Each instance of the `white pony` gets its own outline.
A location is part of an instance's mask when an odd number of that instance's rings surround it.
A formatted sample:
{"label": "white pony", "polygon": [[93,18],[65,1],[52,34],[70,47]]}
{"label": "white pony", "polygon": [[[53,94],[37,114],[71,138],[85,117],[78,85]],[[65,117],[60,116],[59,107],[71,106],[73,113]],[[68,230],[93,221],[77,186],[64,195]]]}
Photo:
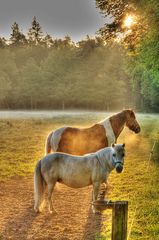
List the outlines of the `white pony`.
{"label": "white pony", "polygon": [[[59,152],[50,154],[46,156],[37,163],[34,174],[34,187],[35,201],[34,210],[37,212],[41,212],[44,198],[44,192],[47,184],[48,190],[49,211],[52,213],[54,209],[52,203],[52,195],[56,182],[59,182],[73,188],[80,188],[88,186],[93,184],[93,201],[96,201],[99,192],[100,184],[106,182],[109,175],[111,171],[115,168],[118,173],[122,172],[123,168],[125,151],[125,144],[113,144],[112,147],[108,147],[98,151],[95,153],[89,154],[82,156],[76,156]],[[93,206],[93,212],[97,211]]]}

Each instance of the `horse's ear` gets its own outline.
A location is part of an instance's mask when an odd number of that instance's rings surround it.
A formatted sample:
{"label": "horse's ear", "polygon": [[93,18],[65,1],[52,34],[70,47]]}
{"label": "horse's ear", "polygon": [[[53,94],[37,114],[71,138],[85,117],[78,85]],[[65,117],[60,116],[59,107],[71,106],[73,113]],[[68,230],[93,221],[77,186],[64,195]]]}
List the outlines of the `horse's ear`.
{"label": "horse's ear", "polygon": [[115,147],[115,145],[116,144],[112,143],[112,147]]}
{"label": "horse's ear", "polygon": [[123,149],[125,147],[125,143],[123,143],[122,147],[123,145]]}

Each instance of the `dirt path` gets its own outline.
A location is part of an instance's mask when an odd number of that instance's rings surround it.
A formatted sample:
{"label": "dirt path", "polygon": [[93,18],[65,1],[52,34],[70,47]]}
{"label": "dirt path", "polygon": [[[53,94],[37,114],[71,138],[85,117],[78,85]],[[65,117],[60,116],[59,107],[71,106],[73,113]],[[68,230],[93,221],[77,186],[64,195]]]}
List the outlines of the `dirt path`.
{"label": "dirt path", "polygon": [[101,231],[103,219],[102,215],[92,215],[90,205],[91,197],[91,187],[76,190],[68,188],[62,185],[58,185],[55,190],[54,197],[54,205],[58,214],[49,215],[47,208],[41,215],[35,214],[33,210],[33,181],[32,177],[22,178],[14,178],[6,182],[1,182],[0,185],[0,240],[14,239],[15,240],[35,239],[44,240],[54,239],[63,240],[83,240],[81,239],[91,240],[95,239],[98,233]]}

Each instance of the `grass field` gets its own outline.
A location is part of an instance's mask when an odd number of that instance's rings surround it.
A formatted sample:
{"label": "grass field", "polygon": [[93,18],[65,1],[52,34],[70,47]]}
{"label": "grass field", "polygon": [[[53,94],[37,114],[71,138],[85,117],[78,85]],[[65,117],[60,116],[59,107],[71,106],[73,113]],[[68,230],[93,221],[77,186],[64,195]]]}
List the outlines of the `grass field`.
{"label": "grass field", "polygon": [[[117,142],[126,142],[126,155],[124,172],[121,174],[112,173],[109,179],[111,189],[109,192],[109,199],[114,200],[129,200],[129,224],[128,239],[137,240],[159,240],[159,115],[148,115],[139,114],[138,117],[142,130],[140,134],[136,135],[129,130],[125,129]],[[10,118],[0,119],[0,181],[5,181],[9,178],[16,175],[26,176],[33,172],[37,160],[43,156],[44,152],[45,139],[50,130],[51,130],[64,125],[71,125],[84,127],[92,124],[104,118],[106,114],[101,112],[97,113],[93,113],[70,114],[62,114],[47,118],[27,118],[20,119]],[[105,227],[97,237],[97,239],[110,239],[107,237],[110,233],[110,223],[105,222]],[[154,155],[149,162],[150,152],[156,139]],[[104,214],[109,218],[110,214],[106,210]]]}

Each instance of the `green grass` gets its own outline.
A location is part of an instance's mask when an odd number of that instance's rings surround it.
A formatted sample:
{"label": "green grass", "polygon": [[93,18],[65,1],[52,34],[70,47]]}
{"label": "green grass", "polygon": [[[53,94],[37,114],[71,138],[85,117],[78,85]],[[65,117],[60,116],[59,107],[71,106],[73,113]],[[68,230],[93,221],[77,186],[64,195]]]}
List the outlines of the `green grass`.
{"label": "green grass", "polygon": [[50,131],[64,125],[78,126],[83,127],[88,126],[93,123],[100,120],[106,116],[103,112],[99,114],[90,112],[89,114],[84,113],[80,115],[76,113],[72,118],[72,115],[68,116],[67,114],[54,117],[51,119],[20,119],[10,119],[0,120],[0,180],[4,181],[10,177],[17,175],[23,176],[29,173],[33,172],[35,165],[38,159],[43,158],[44,154],[45,141],[46,137]]}
{"label": "green grass", "polygon": [[[128,239],[135,240],[159,240],[159,150],[158,146],[159,138],[159,120],[158,115],[139,115],[138,119],[141,125],[142,129],[141,133],[138,135],[133,134],[127,130],[124,131],[119,139],[119,142],[126,142],[126,156],[124,170],[123,174],[116,174],[114,171],[110,176],[109,181],[112,187],[109,193],[108,198],[112,200],[129,200],[129,216]],[[107,226],[107,232],[103,227],[103,230],[97,238],[98,239],[110,239],[111,220],[108,222],[106,219],[105,226]],[[151,150],[155,140],[157,141],[156,146],[154,150],[154,155],[150,161],[149,160]],[[107,220],[107,216],[110,220],[110,214],[106,210],[104,213]]]}
{"label": "green grass", "polygon": [[[116,174],[115,171],[111,174],[109,180],[111,187],[108,198],[112,200],[129,200],[129,225],[128,229],[129,235],[129,239],[134,240],[159,240],[159,119],[158,115],[147,115],[139,114],[138,119],[141,125],[142,130],[140,134],[136,135],[127,129],[124,130],[120,137],[118,142],[126,142],[126,156],[124,170],[123,174]],[[67,116],[55,117],[51,119],[3,120],[0,120],[0,180],[4,181],[13,176],[17,175],[22,176],[26,176],[34,171],[35,164],[44,154],[44,148],[46,136],[51,130],[64,125],[71,125],[85,127],[103,118],[106,115],[102,113],[98,114],[90,114],[92,115],[83,114],[72,117]],[[97,239],[110,239],[110,234],[111,222],[110,211],[105,211],[104,214],[106,219],[101,231],[97,236]],[[154,153],[154,156],[149,163],[150,152],[155,140],[157,141]]]}

